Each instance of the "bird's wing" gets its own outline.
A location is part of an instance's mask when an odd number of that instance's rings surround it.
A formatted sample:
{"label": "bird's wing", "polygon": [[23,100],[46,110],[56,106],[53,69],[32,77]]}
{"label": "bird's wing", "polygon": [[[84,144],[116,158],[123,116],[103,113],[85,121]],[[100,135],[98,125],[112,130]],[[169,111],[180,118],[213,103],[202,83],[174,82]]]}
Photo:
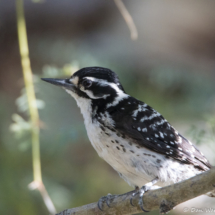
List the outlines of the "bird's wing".
{"label": "bird's wing", "polygon": [[136,143],[149,149],[177,160],[183,163],[190,164],[201,170],[208,170],[211,166],[209,162],[205,157],[190,141],[185,138],[180,134],[167,122],[162,115],[146,104],[133,98],[132,96],[127,99],[122,101],[115,107],[110,108],[109,111],[115,123],[115,129],[123,135],[134,140]]}

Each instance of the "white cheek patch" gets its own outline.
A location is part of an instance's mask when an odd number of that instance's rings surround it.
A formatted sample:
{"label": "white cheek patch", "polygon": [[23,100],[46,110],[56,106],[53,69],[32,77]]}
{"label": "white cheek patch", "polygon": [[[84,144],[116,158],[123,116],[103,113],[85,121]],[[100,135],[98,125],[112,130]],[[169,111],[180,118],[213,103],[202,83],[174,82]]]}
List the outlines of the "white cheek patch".
{"label": "white cheek patch", "polygon": [[77,86],[79,81],[79,77],[77,76],[74,77],[68,80],[71,82],[71,83]]}
{"label": "white cheek patch", "polygon": [[80,87],[81,90],[87,94],[90,98],[97,99],[103,98],[105,99],[109,96],[111,95],[109,94],[107,94],[100,97],[95,96],[92,92],[93,91],[88,90],[84,90],[83,88],[83,91]]}
{"label": "white cheek patch", "polygon": [[93,93],[91,92],[93,91],[87,90],[82,89],[84,90],[82,90],[81,88],[82,91],[86,93],[89,97],[94,99],[98,99],[98,97],[95,97]]}

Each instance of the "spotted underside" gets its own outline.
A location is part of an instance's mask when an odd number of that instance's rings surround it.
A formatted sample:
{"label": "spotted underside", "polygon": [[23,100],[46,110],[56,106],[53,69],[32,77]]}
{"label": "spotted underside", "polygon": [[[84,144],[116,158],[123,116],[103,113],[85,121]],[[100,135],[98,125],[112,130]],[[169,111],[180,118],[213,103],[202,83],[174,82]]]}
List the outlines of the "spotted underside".
{"label": "spotted underside", "polygon": [[134,142],[151,150],[167,156],[174,159],[186,164],[191,164],[198,169],[204,171],[208,170],[211,166],[210,164],[203,154],[188,140],[181,135],[166,121],[162,115],[146,104],[132,97],[128,97],[120,102],[116,106],[105,109],[110,115],[115,123],[114,127],[122,136],[133,139]]}

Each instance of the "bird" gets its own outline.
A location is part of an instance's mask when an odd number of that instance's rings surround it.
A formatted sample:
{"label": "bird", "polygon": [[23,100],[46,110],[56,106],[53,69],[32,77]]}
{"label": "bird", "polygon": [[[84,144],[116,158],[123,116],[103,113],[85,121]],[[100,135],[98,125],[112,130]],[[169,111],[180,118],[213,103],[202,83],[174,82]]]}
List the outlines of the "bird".
{"label": "bird", "polygon": [[[139,194],[139,203],[142,210],[146,211],[143,207],[142,197],[145,192],[179,182],[209,170],[212,166],[202,152],[190,141],[183,136],[157,111],[145,103],[133,97],[126,93],[116,73],[107,68],[99,67],[85,67],[74,73],[70,78],[64,79],[42,78],[42,80],[61,87],[75,99],[83,116],[86,129],[90,142],[100,157],[104,159],[129,185],[135,188],[133,196]],[[102,210],[100,200],[98,206]],[[207,195],[213,196],[211,193]]]}

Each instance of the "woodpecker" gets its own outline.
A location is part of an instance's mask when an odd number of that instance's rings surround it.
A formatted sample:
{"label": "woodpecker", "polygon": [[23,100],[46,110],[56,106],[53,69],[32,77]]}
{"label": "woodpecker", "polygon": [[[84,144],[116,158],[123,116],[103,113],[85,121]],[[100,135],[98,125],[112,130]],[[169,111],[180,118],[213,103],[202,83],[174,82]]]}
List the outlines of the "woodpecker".
{"label": "woodpecker", "polygon": [[128,184],[136,188],[135,196],[138,193],[140,197],[139,203],[144,212],[142,197],[146,191],[176,183],[194,176],[210,169],[211,165],[204,155],[187,139],[180,134],[161,114],[145,103],[127,94],[122,86],[116,73],[107,68],[95,67],[87,67],[75,72],[69,79],[59,79],[43,78],[42,80],[61,87],[75,99],[82,113],[88,136],[92,145],[100,157],[104,159],[109,165],[111,165]]}

